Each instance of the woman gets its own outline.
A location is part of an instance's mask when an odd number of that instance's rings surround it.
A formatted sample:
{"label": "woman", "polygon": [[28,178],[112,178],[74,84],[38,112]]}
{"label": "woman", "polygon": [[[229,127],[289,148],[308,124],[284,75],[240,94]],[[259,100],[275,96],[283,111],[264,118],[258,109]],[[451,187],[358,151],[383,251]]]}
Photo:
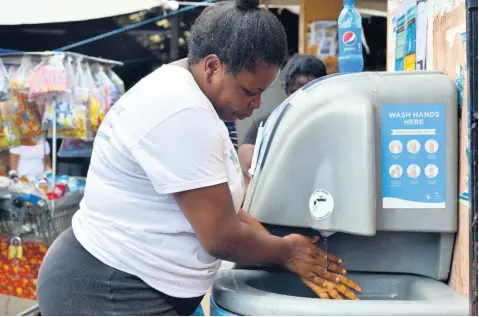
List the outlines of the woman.
{"label": "woman", "polygon": [[38,142],[33,139],[25,139],[20,146],[10,149],[10,170],[15,171],[18,176],[24,176],[30,179],[35,179],[43,174],[47,171],[51,171],[50,148],[48,142]]}
{"label": "woman", "polygon": [[313,245],[314,240],[298,235],[292,235],[282,238],[272,236],[240,207],[243,197],[242,174],[236,154],[224,123],[248,117],[260,106],[261,93],[273,83],[286,54],[286,34],[280,22],[268,11],[259,9],[257,0],[241,0],[237,3],[222,3],[204,10],[192,28],[188,58],[163,66],[143,79],[125,94],[108,113],[96,137],[83,200],[72,222],[72,229],[63,233],[50,248],[41,267],[37,284],[37,296],[42,315],[190,315],[198,306],[213,281],[222,259],[242,263],[275,263],[310,280],[320,286],[324,286],[323,277],[337,282],[341,279],[325,269],[344,274],[343,263],[331,254],[326,264],[324,252]]}
{"label": "woman", "polygon": [[[307,84],[312,81],[327,75],[325,63],[311,55],[305,55],[295,54],[288,61],[284,68],[284,76],[283,87],[285,92],[288,97]],[[250,180],[249,170],[251,167],[254,150],[259,127],[262,121],[265,124],[270,114],[262,116],[255,120],[253,122],[246,135],[242,145],[239,148],[238,154],[241,166],[244,174],[246,189],[248,187]]]}

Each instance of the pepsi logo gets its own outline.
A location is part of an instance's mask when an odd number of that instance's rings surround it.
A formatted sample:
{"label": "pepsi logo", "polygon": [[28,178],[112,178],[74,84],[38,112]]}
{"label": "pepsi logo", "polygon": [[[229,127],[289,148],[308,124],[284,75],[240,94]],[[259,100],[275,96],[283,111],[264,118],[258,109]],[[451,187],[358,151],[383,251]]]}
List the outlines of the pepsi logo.
{"label": "pepsi logo", "polygon": [[344,33],[343,38],[343,43],[347,46],[351,46],[355,45],[357,41],[357,37],[355,33],[351,31],[348,31]]}

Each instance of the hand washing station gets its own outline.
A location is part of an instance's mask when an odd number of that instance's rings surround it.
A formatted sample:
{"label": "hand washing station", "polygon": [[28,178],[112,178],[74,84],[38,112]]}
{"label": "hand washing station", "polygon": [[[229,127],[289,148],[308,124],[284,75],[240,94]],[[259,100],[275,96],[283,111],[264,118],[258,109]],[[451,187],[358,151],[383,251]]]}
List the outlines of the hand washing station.
{"label": "hand washing station", "polygon": [[458,225],[457,214],[458,126],[456,88],[453,81],[437,72],[410,72],[405,73],[367,73],[332,76],[311,83],[290,97],[272,113],[265,126],[254,175],[244,207],[274,234],[282,236],[294,232],[312,236],[320,233],[328,252],[338,255],[344,260],[349,276],[364,288],[359,301],[321,300],[294,275],[277,268],[265,266],[236,267],[218,274],[212,289],[211,315],[469,315],[469,300],[446,285],[451,265],[455,233]]}

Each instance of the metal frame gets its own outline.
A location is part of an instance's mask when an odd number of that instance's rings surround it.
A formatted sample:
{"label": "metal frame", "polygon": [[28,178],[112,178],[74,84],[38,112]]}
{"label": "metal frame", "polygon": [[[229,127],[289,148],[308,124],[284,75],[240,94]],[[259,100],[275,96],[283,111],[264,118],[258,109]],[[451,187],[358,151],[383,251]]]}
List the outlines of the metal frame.
{"label": "metal frame", "polygon": [[470,179],[469,180],[470,204],[470,268],[470,284],[471,316],[478,316],[478,217],[478,153],[478,60],[478,0],[466,0],[466,30],[468,82],[469,124],[470,133],[469,144],[470,153],[469,162]]}
{"label": "metal frame", "polygon": [[77,53],[71,52],[16,52],[12,53],[1,53],[0,58],[5,60],[8,63],[16,64],[20,64],[22,56],[29,56],[41,58],[60,54],[77,58],[81,58],[85,61],[104,64],[112,66],[123,66],[122,62],[101,58],[89,56]]}

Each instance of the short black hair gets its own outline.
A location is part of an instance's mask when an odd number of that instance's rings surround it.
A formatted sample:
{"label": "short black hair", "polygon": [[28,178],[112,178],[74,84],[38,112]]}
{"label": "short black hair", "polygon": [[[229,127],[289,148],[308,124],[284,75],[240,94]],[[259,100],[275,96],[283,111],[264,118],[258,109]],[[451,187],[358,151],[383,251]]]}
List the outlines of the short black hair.
{"label": "short black hair", "polygon": [[283,26],[274,14],[265,9],[259,9],[259,0],[236,0],[236,3],[229,1],[222,1],[205,9],[196,20],[191,29],[191,35],[188,41],[188,47],[189,51],[187,59],[189,64],[195,64],[205,57],[211,54],[217,55],[225,65],[229,72],[235,74],[244,69],[254,72],[258,64],[262,62],[279,66],[283,65],[287,55],[287,37]]}
{"label": "short black hair", "polygon": [[317,78],[319,78],[327,75],[326,68],[325,64],[317,58],[311,55],[295,54],[288,61],[283,70],[284,74],[284,88],[286,89],[292,85],[298,76],[311,76]]}

